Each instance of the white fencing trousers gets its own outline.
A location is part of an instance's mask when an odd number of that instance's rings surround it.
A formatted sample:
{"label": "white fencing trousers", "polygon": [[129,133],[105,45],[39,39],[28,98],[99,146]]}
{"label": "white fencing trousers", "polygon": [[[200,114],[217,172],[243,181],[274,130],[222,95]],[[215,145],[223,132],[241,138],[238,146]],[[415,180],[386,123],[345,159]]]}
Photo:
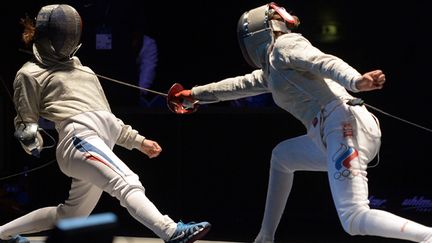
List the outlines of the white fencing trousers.
{"label": "white fencing trousers", "polygon": [[332,195],[339,218],[345,231],[352,235],[369,235],[408,240],[416,242],[430,242],[432,234],[432,228],[424,226],[414,222],[381,210],[370,209],[368,197],[368,182],[366,169],[369,162],[375,157],[379,150],[381,133],[378,122],[372,114],[363,106],[350,106],[340,101],[335,101],[326,106],[317,117],[306,135],[286,140],[277,145],[272,152],[271,165],[265,210],[261,228],[254,242],[273,242],[275,233],[291,190],[295,171],[327,171]]}
{"label": "white fencing trousers", "polygon": [[69,192],[69,197],[64,203],[54,207],[48,207],[36,210],[0,227],[0,239],[6,239],[17,234],[33,233],[51,229],[55,226],[56,221],[63,218],[82,216],[88,216],[95,207],[103,191],[118,199],[121,205],[126,208],[133,217],[151,230],[162,239],[167,240],[172,235],[176,228],[176,223],[166,215],[162,215],[152,202],[145,195],[144,188],[135,173],[113,153],[112,149],[120,133],[121,128],[114,116],[108,112],[92,112],[78,115],[73,118],[73,122],[64,122],[59,130],[60,141],[57,148],[57,158],[61,171],[72,178],[71,188]]}

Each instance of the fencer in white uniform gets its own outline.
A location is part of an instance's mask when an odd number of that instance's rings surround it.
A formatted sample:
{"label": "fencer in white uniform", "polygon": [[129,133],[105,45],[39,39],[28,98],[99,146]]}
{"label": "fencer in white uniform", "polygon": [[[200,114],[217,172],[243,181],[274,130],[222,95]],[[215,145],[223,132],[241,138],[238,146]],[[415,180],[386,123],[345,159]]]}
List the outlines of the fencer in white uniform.
{"label": "fencer in white uniform", "polygon": [[266,93],[271,93],[276,104],[302,122],[307,130],[307,134],[282,141],[272,151],[270,174],[264,215],[261,228],[254,242],[274,242],[275,234],[292,187],[295,171],[320,171],[327,172],[330,187],[335,206],[344,230],[351,235],[367,235],[409,240],[416,242],[432,242],[432,229],[412,221],[381,210],[369,208],[367,171],[368,163],[379,153],[381,133],[377,118],[367,110],[362,100],[354,97],[349,92],[369,91],[382,88],[386,77],[380,69],[362,74],[338,57],[324,53],[315,47],[303,36],[292,31],[299,23],[299,19],[274,3],[270,3],[253,9],[244,13],[238,23],[238,36],[243,55],[248,63],[257,69],[251,73],[180,91],[175,96],[189,102],[210,103],[241,98]]}
{"label": "fencer in white uniform", "polygon": [[98,78],[91,69],[82,65],[75,52],[79,48],[82,24],[80,15],[71,5],[59,4],[44,6],[38,13],[35,25],[27,19],[24,23],[25,31],[24,40],[32,41],[34,58],[23,65],[17,73],[14,82],[14,102],[18,113],[15,119],[16,135],[27,153],[37,155],[43,146],[43,140],[37,125],[38,119],[42,117],[53,122],[59,135],[59,140],[56,151],[56,156],[61,172],[73,179],[68,199],[62,204],[38,209],[10,222],[0,226],[0,242],[24,243],[29,241],[21,235],[53,229],[57,221],[64,218],[88,216],[95,207],[102,193],[106,192],[119,200],[121,206],[125,207],[132,217],[154,232],[157,236],[167,242],[192,242],[203,237],[210,227],[209,222],[193,223],[174,222],[168,215],[163,215],[147,197],[137,174],[130,170],[126,164],[112,152],[113,146],[119,145],[130,150],[137,149],[152,158],[159,155],[161,148],[158,143],[145,137],[113,115]]}

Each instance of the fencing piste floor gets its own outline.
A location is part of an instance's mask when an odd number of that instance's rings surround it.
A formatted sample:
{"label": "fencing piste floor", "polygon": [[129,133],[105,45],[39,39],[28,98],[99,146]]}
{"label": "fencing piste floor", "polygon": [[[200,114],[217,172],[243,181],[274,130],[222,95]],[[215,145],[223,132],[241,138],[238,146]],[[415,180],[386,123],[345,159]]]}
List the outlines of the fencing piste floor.
{"label": "fencing piste floor", "polygon": [[[120,237],[120,236],[114,238],[113,243],[163,243],[162,239],[156,238],[134,237]],[[30,243],[44,243],[46,238],[47,237],[38,236],[35,236],[31,237],[25,237],[30,240]],[[240,242],[220,241],[213,241],[199,240],[194,242],[199,243],[240,243]]]}

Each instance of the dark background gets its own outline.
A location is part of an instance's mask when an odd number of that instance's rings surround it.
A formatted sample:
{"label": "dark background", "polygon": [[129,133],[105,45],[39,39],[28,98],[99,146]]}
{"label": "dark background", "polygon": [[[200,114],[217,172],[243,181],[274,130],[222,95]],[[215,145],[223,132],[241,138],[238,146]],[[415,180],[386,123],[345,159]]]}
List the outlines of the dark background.
{"label": "dark background", "polygon": [[[195,221],[208,220],[214,225],[207,238],[217,240],[252,241],[259,230],[265,199],[271,150],[279,141],[305,133],[301,124],[288,114],[275,107],[247,108],[234,107],[228,102],[203,106],[194,114],[181,116],[170,113],[161,98],[159,107],[138,107],[138,90],[101,80],[115,114],[147,137],[158,141],[164,150],[160,157],[150,160],[137,151],[129,151],[119,147],[114,148],[118,155],[140,175],[148,196],[162,212],[171,216],[174,220]],[[136,26],[144,28],[145,32],[156,39],[159,49],[159,60],[156,78],[152,89],[165,93],[176,81],[188,88],[252,71],[241,56],[236,37],[236,25],[239,17],[244,11],[267,3],[263,1],[185,1],[165,2],[100,0],[102,1],[66,1],[79,11],[83,19],[83,45],[77,54],[84,65],[89,65],[96,73],[136,85],[136,70],[130,45],[131,31]],[[430,105],[430,12],[425,1],[411,1],[399,4],[382,1],[317,1],[294,0],[280,3],[299,17],[302,22],[299,31],[321,50],[341,57],[361,72],[381,68],[386,74],[387,82],[384,90],[357,94],[369,104],[409,121],[431,128]],[[372,207],[384,209],[427,225],[432,225],[431,160],[428,155],[431,134],[427,131],[374,111],[380,120],[383,134],[379,165],[368,172]],[[13,119],[15,112],[7,91],[2,85],[0,95],[0,223],[4,223],[33,209],[59,203],[67,197],[69,182],[54,163],[35,171],[9,178],[13,174],[43,165],[54,158],[54,149],[44,150],[40,159],[28,157],[13,136]],[[297,239],[308,242],[388,242],[374,237],[350,237],[342,230],[330,197],[326,174],[299,172],[277,235],[279,242],[290,242]],[[18,21],[27,14],[33,17],[43,5],[55,2],[49,1],[16,1],[2,7],[0,19],[2,25],[0,77],[10,93],[15,73],[30,56],[18,50],[24,47],[20,40],[21,28]],[[120,226],[117,233],[136,236],[154,236],[150,231],[133,220],[114,198],[104,195],[95,212],[113,211],[119,216]],[[111,28],[113,37],[113,50],[95,50],[95,34],[101,26]],[[339,28],[336,36],[323,35],[323,30],[329,22]],[[48,130],[52,135],[56,136],[55,130]]]}

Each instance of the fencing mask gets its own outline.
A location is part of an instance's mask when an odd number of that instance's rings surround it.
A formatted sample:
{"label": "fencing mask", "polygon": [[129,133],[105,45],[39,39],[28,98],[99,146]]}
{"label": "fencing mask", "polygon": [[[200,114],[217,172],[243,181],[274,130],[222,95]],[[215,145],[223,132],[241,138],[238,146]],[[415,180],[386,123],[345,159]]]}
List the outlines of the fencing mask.
{"label": "fencing mask", "polygon": [[40,62],[49,66],[49,60],[62,61],[68,60],[73,56],[80,46],[80,41],[82,29],[82,23],[80,15],[74,8],[69,5],[63,4],[57,4],[53,5],[48,5],[41,8],[36,18],[36,38],[33,47],[33,53]]}
{"label": "fencing mask", "polygon": [[[237,34],[240,47],[245,60],[252,66],[256,68],[262,68],[270,47],[273,43],[274,39],[274,35],[273,31],[277,31],[285,33],[290,31],[286,24],[296,23],[296,19],[287,12],[283,7],[279,7],[276,3],[272,2],[271,3],[263,5],[245,12],[241,16],[238,22],[237,29]],[[283,21],[276,21],[272,20],[273,13],[278,13],[281,17]]]}

